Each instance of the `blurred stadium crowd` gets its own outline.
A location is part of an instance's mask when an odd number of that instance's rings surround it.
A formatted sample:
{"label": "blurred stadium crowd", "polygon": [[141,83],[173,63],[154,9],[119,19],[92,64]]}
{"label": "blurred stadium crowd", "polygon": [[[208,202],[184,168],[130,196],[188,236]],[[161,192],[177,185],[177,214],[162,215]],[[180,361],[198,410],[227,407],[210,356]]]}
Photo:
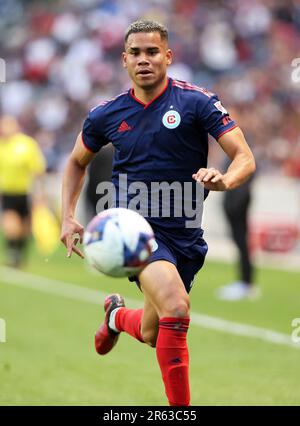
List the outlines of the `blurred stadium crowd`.
{"label": "blurred stadium crowd", "polygon": [[170,75],[206,87],[219,95],[228,109],[243,129],[265,171],[300,177],[300,84],[292,81],[292,60],[300,56],[300,0],[229,0],[225,1],[207,0],[150,0],[146,1],[126,0],[72,0],[42,1],[0,0],[0,55],[6,62],[6,83],[1,85],[1,113],[11,114],[18,117],[26,133],[35,137],[39,143],[46,157],[49,171],[60,171],[80,129],[88,110],[103,100],[114,96],[129,87],[129,80],[121,67],[120,56],[123,46],[124,32],[130,22],[140,17],[156,19],[166,24],[169,30],[171,47],[175,55],[175,63],[170,69]]}

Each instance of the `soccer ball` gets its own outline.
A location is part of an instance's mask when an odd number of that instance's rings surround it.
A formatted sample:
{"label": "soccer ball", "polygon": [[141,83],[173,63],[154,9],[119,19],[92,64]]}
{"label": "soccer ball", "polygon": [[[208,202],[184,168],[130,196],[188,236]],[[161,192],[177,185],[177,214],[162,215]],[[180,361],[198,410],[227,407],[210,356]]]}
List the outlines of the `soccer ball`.
{"label": "soccer ball", "polygon": [[83,242],[85,255],[89,264],[104,274],[115,277],[122,277],[135,275],[142,270],[151,254],[151,248],[154,242],[154,234],[152,229],[148,222],[140,215],[134,211],[123,208],[112,208],[102,212],[93,218],[88,225],[84,234]]}

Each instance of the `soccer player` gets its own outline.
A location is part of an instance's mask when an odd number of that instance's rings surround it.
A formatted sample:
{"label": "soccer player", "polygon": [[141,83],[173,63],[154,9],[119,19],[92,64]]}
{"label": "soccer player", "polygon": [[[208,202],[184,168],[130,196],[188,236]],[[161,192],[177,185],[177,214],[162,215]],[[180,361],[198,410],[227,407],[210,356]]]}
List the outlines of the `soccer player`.
{"label": "soccer player", "polygon": [[[132,81],[132,89],[102,104],[90,111],[66,166],[63,183],[63,219],[61,239],[67,248],[67,256],[74,252],[83,258],[82,253],[75,243],[82,239],[83,228],[74,217],[76,203],[83,184],[86,167],[100,148],[111,141],[115,148],[112,180],[118,190],[119,174],[127,175],[128,184],[139,181],[150,187],[150,182],[192,182],[195,186],[202,185],[206,190],[225,191],[240,186],[255,170],[255,161],[240,129],[230,118],[227,112],[215,95],[206,90],[182,81],[173,80],[167,76],[167,68],[172,62],[172,52],[168,46],[168,34],[164,25],[151,21],[137,21],[130,25],[125,36],[125,50],[123,54],[123,65]],[[188,406],[190,402],[189,377],[189,357],[186,336],[190,321],[189,294],[195,274],[202,268],[207,249],[201,228],[186,228],[186,217],[147,217],[155,232],[156,244],[148,264],[137,277],[132,278],[137,282],[144,295],[144,309],[132,310],[126,308],[122,297],[116,294],[107,297],[104,306],[106,316],[95,337],[96,351],[102,355],[108,353],[116,343],[121,332],[126,332],[138,340],[156,348],[156,353],[169,404],[176,406]],[[232,161],[224,175],[214,168],[207,168],[208,133],[214,137]],[[73,238],[78,233],[80,238]]]}
{"label": "soccer player", "polygon": [[249,179],[247,182],[232,191],[225,192],[223,202],[223,208],[227,222],[230,228],[232,240],[236,246],[238,254],[238,280],[232,283],[219,288],[216,296],[222,300],[231,301],[237,301],[245,299],[254,299],[259,296],[259,292],[253,281],[254,271],[254,266],[251,257],[249,242],[249,233],[248,218],[251,199],[251,189],[253,179]]}
{"label": "soccer player", "polygon": [[0,119],[0,192],[2,200],[2,227],[6,244],[7,262],[8,266],[17,267],[21,266],[25,256],[26,245],[30,232],[31,196],[35,180],[44,173],[46,166],[44,157],[36,141],[32,138],[22,133],[18,122],[13,116],[2,116]]}

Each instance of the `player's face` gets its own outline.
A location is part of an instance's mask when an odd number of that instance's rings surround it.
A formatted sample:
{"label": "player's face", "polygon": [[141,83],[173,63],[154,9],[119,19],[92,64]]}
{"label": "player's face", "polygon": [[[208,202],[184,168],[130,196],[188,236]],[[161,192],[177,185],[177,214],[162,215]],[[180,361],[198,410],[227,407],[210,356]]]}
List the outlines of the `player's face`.
{"label": "player's face", "polygon": [[19,126],[17,121],[14,117],[10,116],[2,116],[0,119],[0,136],[4,138],[9,137],[18,132],[19,130]]}
{"label": "player's face", "polygon": [[172,60],[172,52],[168,47],[167,40],[162,40],[159,32],[153,32],[151,33],[133,33],[129,35],[125,47],[125,52],[123,52],[123,66],[127,69],[128,73],[134,84],[145,90],[150,90],[156,87],[166,79],[167,66],[171,64]]}

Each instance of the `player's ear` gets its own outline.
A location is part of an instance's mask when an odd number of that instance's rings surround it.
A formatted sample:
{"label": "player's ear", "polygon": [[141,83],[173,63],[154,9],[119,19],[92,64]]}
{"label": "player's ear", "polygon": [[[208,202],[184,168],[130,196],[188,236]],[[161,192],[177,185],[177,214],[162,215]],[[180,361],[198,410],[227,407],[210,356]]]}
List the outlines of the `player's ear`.
{"label": "player's ear", "polygon": [[126,68],[127,68],[127,57],[126,52],[123,52],[122,55],[122,59],[123,67]]}
{"label": "player's ear", "polygon": [[168,49],[166,52],[166,59],[167,65],[171,65],[173,60],[173,54],[171,50],[172,49]]}

